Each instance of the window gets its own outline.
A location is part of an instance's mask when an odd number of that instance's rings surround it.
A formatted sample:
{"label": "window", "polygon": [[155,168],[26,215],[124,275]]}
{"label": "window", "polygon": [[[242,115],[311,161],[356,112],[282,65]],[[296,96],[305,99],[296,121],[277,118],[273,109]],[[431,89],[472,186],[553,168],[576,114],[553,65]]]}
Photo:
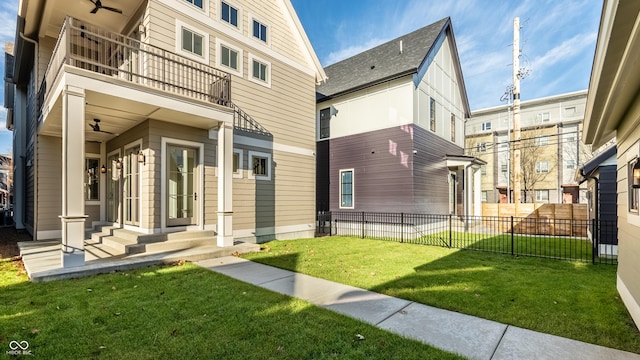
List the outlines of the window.
{"label": "window", "polygon": [[430,98],[430,130],[434,132],[436,131],[436,103],[434,98]]}
{"label": "window", "polygon": [[354,208],[353,201],[353,168],[348,170],[340,170],[340,208]]}
{"label": "window", "polygon": [[320,109],[319,130],[319,138],[322,139],[330,137],[330,108],[326,108],[321,110]]}
{"label": "window", "polygon": [[254,19],[253,22],[253,36],[258,39],[266,43],[267,41],[267,26],[258,21]]}
{"label": "window", "polygon": [[568,115],[572,115],[576,113],[576,108],[575,106],[573,107],[569,107],[565,108],[565,114]]}
{"label": "window", "polygon": [[481,175],[487,175],[487,169],[486,165],[481,165],[480,170],[481,168]]}
{"label": "window", "polygon": [[90,201],[99,201],[99,184],[100,172],[99,159],[95,158],[86,158],[85,161],[85,169],[86,173],[85,186],[85,200]]}
{"label": "window", "polygon": [[507,164],[502,164],[501,167],[501,172],[503,173],[507,173],[508,168]]}
{"label": "window", "polygon": [[249,166],[251,166],[248,177],[249,179],[264,180],[271,180],[271,154],[259,152],[249,151]]}
{"label": "window", "polygon": [[538,146],[545,146],[549,145],[549,136],[541,136],[535,138],[535,145]]}
{"label": "window", "polygon": [[640,209],[640,188],[634,188],[633,183],[634,175],[634,171],[640,171],[640,159],[636,159],[628,163],[628,175],[627,179],[628,187],[628,208],[630,212],[638,213]]}
{"label": "window", "polygon": [[481,125],[481,127],[482,131],[486,131],[491,130],[491,122],[483,122]]}
{"label": "window", "polygon": [[547,112],[543,113],[538,114],[537,118],[538,122],[549,122],[550,118],[550,114]]}
{"label": "window", "polygon": [[267,80],[267,70],[268,66],[265,64],[261,62],[254,59],[252,62],[252,70],[253,68],[252,75],[254,79],[257,79],[266,82]]}
{"label": "window", "polygon": [[238,149],[233,149],[233,161],[232,165],[233,169],[233,178],[242,178],[243,176],[243,154],[242,150]]}
{"label": "window", "polygon": [[227,3],[223,1],[221,5],[221,19],[226,22],[236,27],[238,27],[238,9],[235,8]]}
{"label": "window", "polygon": [[203,41],[204,37],[184,27],[183,26],[181,30],[182,34],[182,50],[195,54],[199,56],[203,56],[204,52],[203,51]]}
{"label": "window", "polygon": [[548,168],[548,162],[546,161],[542,161],[540,162],[536,162],[536,173],[548,173],[549,169]]}
{"label": "window", "polygon": [[194,60],[200,62],[208,64],[209,62],[209,37],[208,33],[183,22],[176,20],[175,25],[175,52],[183,56]]}
{"label": "window", "polygon": [[479,152],[486,152],[486,142],[478,142],[480,143],[476,143],[476,151]]}
{"label": "window", "polygon": [[549,200],[549,190],[536,190],[535,193],[535,197],[537,202],[548,202]]}
{"label": "window", "polygon": [[451,117],[451,126],[450,124],[451,130],[451,141],[454,142],[455,142],[456,138],[455,134],[456,130],[455,123],[455,116],[452,112]]}
{"label": "window", "polygon": [[575,142],[576,140],[576,138],[574,134],[570,134],[565,137],[565,142]]}
{"label": "window", "polygon": [[481,194],[481,201],[483,202],[487,202],[487,197],[488,191],[482,191]]}
{"label": "window", "polygon": [[238,52],[227,47],[223,45],[221,45],[221,64],[235,70],[239,70],[238,57]]}
{"label": "window", "polygon": [[201,9],[205,9],[204,8],[203,0],[184,0],[187,2],[192,4],[197,7]]}
{"label": "window", "polygon": [[566,168],[569,169],[575,169],[575,160],[571,160],[573,159],[569,160],[566,160]]}

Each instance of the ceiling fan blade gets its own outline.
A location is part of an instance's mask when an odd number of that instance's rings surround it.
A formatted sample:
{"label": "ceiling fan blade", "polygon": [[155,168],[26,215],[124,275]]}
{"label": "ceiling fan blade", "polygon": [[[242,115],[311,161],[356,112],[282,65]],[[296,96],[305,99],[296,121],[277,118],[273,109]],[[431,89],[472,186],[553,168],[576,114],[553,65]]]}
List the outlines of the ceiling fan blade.
{"label": "ceiling fan blade", "polygon": [[101,8],[97,6],[89,13],[94,14],[98,13],[96,12]]}
{"label": "ceiling fan blade", "polygon": [[110,7],[102,6],[103,9],[107,10],[121,14],[122,14],[122,10],[116,8]]}

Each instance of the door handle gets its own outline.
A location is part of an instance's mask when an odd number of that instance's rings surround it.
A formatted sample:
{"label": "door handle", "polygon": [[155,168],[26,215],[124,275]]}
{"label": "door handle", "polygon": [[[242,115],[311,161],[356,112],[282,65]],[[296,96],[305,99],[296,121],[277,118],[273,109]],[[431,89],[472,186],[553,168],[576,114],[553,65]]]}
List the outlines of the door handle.
{"label": "door handle", "polygon": [[197,200],[197,193],[194,193],[194,200]]}

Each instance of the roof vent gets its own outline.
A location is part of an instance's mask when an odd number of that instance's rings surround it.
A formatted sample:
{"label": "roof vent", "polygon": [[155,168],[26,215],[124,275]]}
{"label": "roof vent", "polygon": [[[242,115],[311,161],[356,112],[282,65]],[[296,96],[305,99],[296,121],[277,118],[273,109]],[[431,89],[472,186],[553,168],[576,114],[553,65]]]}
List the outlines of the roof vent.
{"label": "roof vent", "polygon": [[403,40],[400,40],[399,43],[399,53],[402,54],[403,52]]}

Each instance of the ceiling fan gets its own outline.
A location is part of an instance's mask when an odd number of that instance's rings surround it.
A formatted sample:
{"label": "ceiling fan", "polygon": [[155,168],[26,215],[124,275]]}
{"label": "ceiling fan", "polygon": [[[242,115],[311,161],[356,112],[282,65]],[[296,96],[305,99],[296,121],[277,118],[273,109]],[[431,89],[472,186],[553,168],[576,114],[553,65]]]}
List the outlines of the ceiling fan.
{"label": "ceiling fan", "polygon": [[112,132],[101,130],[100,127],[99,122],[100,124],[100,119],[95,118],[92,120],[96,123],[93,124],[89,123],[88,125],[92,128],[94,132],[100,132],[112,135],[119,135]]}
{"label": "ceiling fan", "polygon": [[103,9],[121,14],[122,14],[122,10],[121,9],[105,6],[103,6],[101,0],[88,0],[95,5],[95,7],[90,13],[94,14],[98,12],[98,10]]}

